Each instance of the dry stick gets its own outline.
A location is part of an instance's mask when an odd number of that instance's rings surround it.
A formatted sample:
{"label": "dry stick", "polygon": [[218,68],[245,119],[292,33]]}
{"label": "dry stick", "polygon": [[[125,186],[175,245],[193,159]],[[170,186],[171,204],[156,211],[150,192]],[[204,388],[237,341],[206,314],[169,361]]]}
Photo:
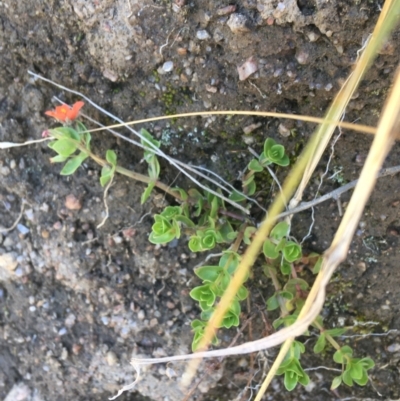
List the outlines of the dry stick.
{"label": "dry stick", "polygon": [[19,147],[26,146],[38,143],[40,143],[51,140],[51,138],[42,138],[44,139],[34,140],[30,140],[22,143],[4,142],[0,142],[0,149],[6,149],[14,147]]}
{"label": "dry stick", "polygon": [[[327,123],[333,123],[342,128],[352,130],[363,133],[374,134],[376,133],[376,128],[365,125],[349,123],[347,122],[340,122],[328,121],[323,118],[308,116],[291,114],[272,112],[250,111],[224,110],[226,111],[214,111],[196,112],[182,113],[148,118],[107,126],[107,128],[114,128],[125,127],[138,124],[177,118],[202,116],[221,115],[226,116],[237,115],[267,117],[295,120],[319,124],[321,124],[325,121]],[[88,132],[96,132],[106,129],[104,128],[98,128],[96,129],[88,130]]]}
{"label": "dry stick", "polygon": [[171,164],[189,178],[193,182],[200,187],[207,190],[210,193],[220,198],[225,200],[226,202],[243,211],[244,213],[249,214],[249,211],[242,206],[210,188],[206,188],[196,179],[188,172],[177,164],[174,160],[167,155],[150,141],[135,130],[130,127],[120,119],[116,116],[112,114],[98,105],[89,98],[78,91],[72,90],[62,85],[58,84],[51,80],[43,77],[38,74],[32,72],[28,70],[28,73],[37,79],[40,79],[68,92],[75,94],[81,97],[104,114],[117,121],[123,126],[124,126],[136,136],[138,137],[146,143],[148,147],[158,155],[164,158]]}
{"label": "dry stick", "polygon": [[[344,193],[348,191],[356,186],[359,180],[357,179],[339,188],[319,197],[308,202],[303,202],[297,207],[291,210],[284,212],[277,216],[277,220],[278,219],[297,213],[301,212],[317,205],[329,199],[337,199]],[[379,178],[387,176],[396,174],[400,172],[400,165],[392,167],[386,168],[379,171],[376,178]]]}

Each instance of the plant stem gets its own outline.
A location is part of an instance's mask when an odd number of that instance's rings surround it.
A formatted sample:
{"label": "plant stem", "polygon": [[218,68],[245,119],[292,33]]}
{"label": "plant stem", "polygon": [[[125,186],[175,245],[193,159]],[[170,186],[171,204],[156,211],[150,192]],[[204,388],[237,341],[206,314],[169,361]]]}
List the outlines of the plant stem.
{"label": "plant stem", "polygon": [[[325,333],[325,337],[334,348],[339,351],[341,348],[341,346],[336,342],[332,336],[327,333]],[[320,331],[321,333],[325,331],[322,325],[319,324],[317,320],[316,319],[313,323]]]}
{"label": "plant stem", "polygon": [[[98,164],[103,167],[110,164],[107,161],[99,157],[90,151],[85,145],[78,141],[68,137],[57,134],[54,130],[50,133],[57,139],[66,139],[73,143],[76,148],[85,153]],[[129,177],[135,180],[148,184],[154,181],[147,176],[139,173],[137,173],[117,165],[115,171],[121,174]],[[167,185],[162,182],[157,180],[154,185],[178,200],[183,202],[183,200],[179,192],[173,190]]]}

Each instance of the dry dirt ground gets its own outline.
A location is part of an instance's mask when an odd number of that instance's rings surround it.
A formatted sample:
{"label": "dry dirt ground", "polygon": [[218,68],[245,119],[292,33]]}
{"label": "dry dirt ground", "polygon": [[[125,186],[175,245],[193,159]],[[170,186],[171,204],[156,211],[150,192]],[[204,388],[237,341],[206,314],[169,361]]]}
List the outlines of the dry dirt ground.
{"label": "dry dirt ground", "polygon": [[[273,111],[320,116],[346,79],[377,19],[382,1],[348,0],[284,0],[240,0],[236,2],[193,0],[4,0],[0,2],[0,141],[20,142],[41,137],[41,132],[55,124],[43,112],[51,108],[53,95],[71,103],[80,98],[29,76],[28,69],[79,92],[126,121],[177,112],[232,109]],[[158,192],[143,206],[139,206],[143,185],[118,177],[109,194],[110,217],[101,229],[96,229],[104,214],[98,166],[89,161],[71,177],[60,177],[60,165],[50,165],[51,150],[45,144],[0,151],[0,226],[7,229],[17,218],[24,202],[25,209],[17,227],[0,235],[0,400],[54,401],[105,400],[135,378],[129,363],[132,354],[151,356],[188,352],[191,344],[190,321],[200,313],[188,294],[195,281],[192,270],[206,255],[191,255],[183,240],[173,246],[153,247],[147,239],[152,223],[152,213],[158,212],[163,195]],[[367,207],[347,260],[334,278],[323,313],[330,327],[375,321],[361,332],[377,336],[342,338],[354,348],[358,357],[369,356],[377,362],[366,387],[342,388],[330,393],[330,382],[337,373],[324,369],[310,370],[311,384],[287,394],[279,377],[264,398],[277,400],[396,399],[400,398],[400,295],[399,245],[400,225],[400,177],[394,176],[380,179]],[[292,156],[297,154],[312,132],[312,124],[248,117],[188,119],[147,125],[147,129],[160,138],[164,151],[184,161],[205,166],[233,182],[251,158],[247,144],[259,151],[267,135],[285,144]],[[248,400],[262,377],[264,364],[273,360],[274,350],[263,356],[228,359],[207,376],[191,399],[201,400]],[[346,120],[375,125],[399,60],[399,34],[398,30],[381,52],[346,112]],[[344,130],[337,144],[321,192],[325,193],[358,177],[372,138]],[[174,377],[165,365],[150,367],[134,393],[125,393],[120,400],[182,400],[177,382],[184,365],[174,364]],[[322,252],[329,244],[340,220],[336,202],[328,202],[315,208],[315,226],[305,246],[308,250]],[[271,317],[266,313],[264,300],[273,287],[256,269],[250,285],[251,303],[245,314],[255,314],[252,338],[262,336]],[[100,155],[110,148],[116,150],[122,166],[145,173],[141,150],[114,139],[110,134],[98,133],[93,138],[93,150]],[[312,355],[312,336],[302,365],[307,368],[336,367],[329,351],[323,356]],[[300,239],[306,235],[311,222],[310,210],[295,217],[293,235]],[[162,181],[187,187],[191,184],[167,164],[162,162]],[[252,57],[259,71],[240,82],[237,67]],[[319,178],[325,169],[329,154],[325,155],[306,195],[314,198]],[[399,164],[400,147],[396,143],[386,162],[387,167]],[[105,125],[112,121],[89,106],[84,112]],[[75,196],[80,206],[76,211],[66,208],[66,197]],[[227,345],[237,331],[224,331],[221,346]],[[261,126],[247,136],[243,128],[258,122]],[[281,136],[293,128],[297,136]],[[250,339],[247,330],[238,341]],[[342,197],[343,205],[350,198],[348,193]]]}

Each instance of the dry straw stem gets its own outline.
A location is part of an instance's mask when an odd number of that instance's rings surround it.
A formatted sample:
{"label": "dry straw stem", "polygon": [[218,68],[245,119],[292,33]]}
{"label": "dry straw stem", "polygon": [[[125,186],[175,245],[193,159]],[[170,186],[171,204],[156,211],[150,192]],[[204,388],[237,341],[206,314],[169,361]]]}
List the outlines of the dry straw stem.
{"label": "dry straw stem", "polygon": [[305,173],[293,199],[290,201],[290,208],[296,207],[301,200],[305,189],[324,151],[327,146],[340,118],[344,113],[349,102],[365,73],[376,56],[378,51],[388,36],[392,28],[396,22],[399,4],[398,0],[392,1],[388,0],[385,3],[372,35],[354,70],[335,98],[326,115],[325,120],[317,129],[316,136],[320,138],[318,148],[307,166]]}
{"label": "dry straw stem", "polygon": [[[299,115],[273,112],[229,110],[223,111],[211,111],[195,112],[183,113],[153,117],[116,124],[101,128],[92,129],[87,131],[91,133],[108,129],[118,128],[145,123],[169,119],[183,118],[186,117],[207,116],[218,115],[230,116],[235,115],[254,116],[275,118],[296,120],[313,123],[322,124],[323,122],[327,122],[324,118],[320,118],[312,116]],[[336,125],[342,128],[352,130],[363,133],[372,134],[376,134],[376,128],[365,125],[357,124],[346,122],[338,122]],[[328,123],[333,123],[333,121],[328,121]]]}

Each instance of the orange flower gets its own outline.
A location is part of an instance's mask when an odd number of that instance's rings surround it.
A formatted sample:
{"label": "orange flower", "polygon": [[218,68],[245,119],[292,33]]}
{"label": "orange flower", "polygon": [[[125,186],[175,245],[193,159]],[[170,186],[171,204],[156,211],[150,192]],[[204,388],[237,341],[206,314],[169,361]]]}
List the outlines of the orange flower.
{"label": "orange flower", "polygon": [[71,108],[71,106],[64,104],[55,108],[55,110],[46,111],[45,114],[49,116],[53,117],[60,121],[65,122],[71,121],[75,120],[78,116],[80,109],[84,106],[84,102],[82,101],[77,101]]}

